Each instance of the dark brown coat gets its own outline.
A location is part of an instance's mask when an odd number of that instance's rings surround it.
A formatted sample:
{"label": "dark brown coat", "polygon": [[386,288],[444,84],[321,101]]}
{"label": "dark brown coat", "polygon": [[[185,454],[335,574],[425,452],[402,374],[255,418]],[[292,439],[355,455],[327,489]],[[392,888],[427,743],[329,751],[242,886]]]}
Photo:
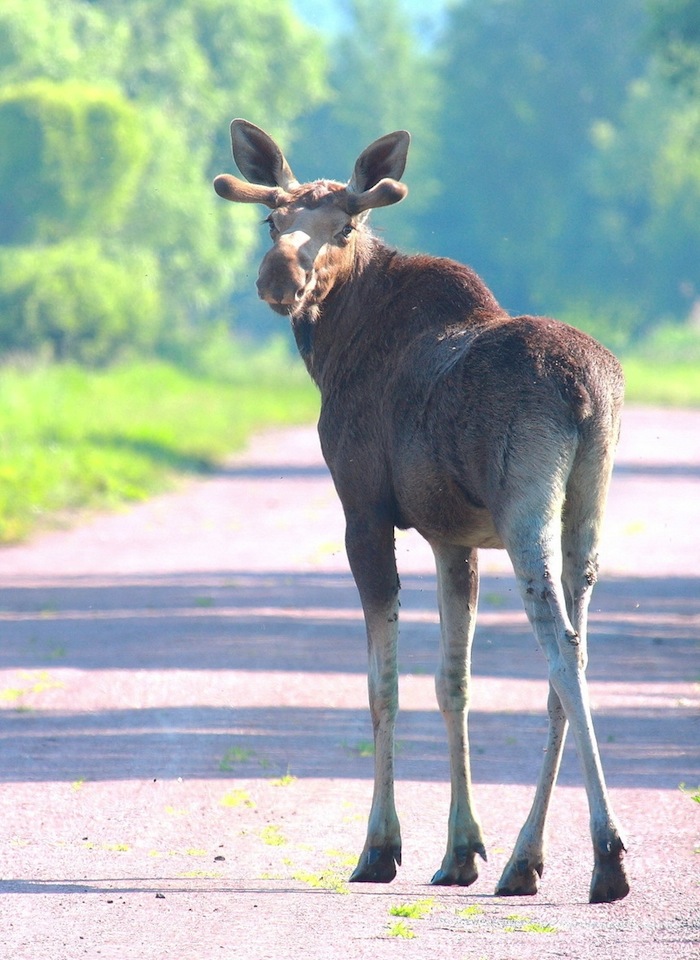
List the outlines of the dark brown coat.
{"label": "dark brown coat", "polygon": [[249,183],[226,174],[215,179],[216,192],[229,200],[266,204],[273,245],[261,263],[257,290],[276,312],[289,315],[301,355],[321,394],[319,438],[346,516],[346,548],[365,614],[369,652],[369,692],[375,739],[375,786],[365,845],[352,880],[386,883],[401,862],[401,840],[393,787],[394,727],[398,705],[397,666],[399,582],[394,553],[394,529],[414,527],[430,542],[436,561],[442,644],[435,688],[449,738],[452,790],[447,849],[433,883],[469,885],[477,878],[476,856],[486,856],[471,791],[467,723],[471,646],[478,602],[478,548],[505,548],[511,557],[526,611],[549,665],[549,733],[535,800],[496,890],[500,895],[536,893],[543,868],[545,819],[569,723],[580,755],[590,806],[594,864],[590,901],[612,901],[627,895],[623,840],[609,801],[592,724],[585,674],[587,611],[598,568],[597,548],[619,425],[624,383],[618,362],[605,348],[579,330],[545,317],[509,317],[474,271],[450,260],[398,254],[372,235],[365,224],[369,209],[401,201],[407,190],[400,182],[410,139],[404,131],[382,137],[361,154],[347,186],[330,180],[299,185],[277,144],[247,120],[232,122],[233,156]]}

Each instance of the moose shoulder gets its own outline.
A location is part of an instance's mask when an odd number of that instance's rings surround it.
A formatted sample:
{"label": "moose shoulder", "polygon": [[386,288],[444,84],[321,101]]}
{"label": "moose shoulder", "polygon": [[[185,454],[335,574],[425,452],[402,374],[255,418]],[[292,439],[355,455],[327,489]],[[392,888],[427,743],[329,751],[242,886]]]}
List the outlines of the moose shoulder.
{"label": "moose shoulder", "polygon": [[477,548],[504,547],[510,555],[526,610],[549,668],[548,740],[533,805],[497,887],[499,895],[536,893],[543,868],[547,811],[569,724],[576,742],[588,794],[594,862],[589,898],[596,903],[625,897],[624,843],[609,801],[592,724],[585,674],[587,611],[598,568],[598,542],[618,431],[624,384],[618,362],[605,348],[583,333],[549,318],[509,317],[474,271],[451,260],[399,254],[372,235],[366,223],[370,209],[401,201],[408,191],[401,182],[410,139],[402,130],[379,139],[359,156],[349,183],[321,180],[300,185],[279,147],[266,133],[243,119],[231,124],[233,157],[248,183],[227,174],[215,178],[215,189],[227,200],[265,204],[273,243],[259,267],[258,293],[275,311],[289,316],[301,355],[322,396],[319,438],[346,516],[346,547],[365,615],[369,652],[369,698],[375,738],[375,785],[365,845],[351,880],[381,882],[392,880],[401,861],[400,827],[394,804],[394,729],[397,710],[399,582],[394,553],[395,527],[415,527],[431,545],[436,561],[442,644],[435,688],[449,738],[452,792],[446,853],[433,883],[469,885],[478,877],[476,856],[487,857],[471,790],[467,726],[471,650],[478,590]]}

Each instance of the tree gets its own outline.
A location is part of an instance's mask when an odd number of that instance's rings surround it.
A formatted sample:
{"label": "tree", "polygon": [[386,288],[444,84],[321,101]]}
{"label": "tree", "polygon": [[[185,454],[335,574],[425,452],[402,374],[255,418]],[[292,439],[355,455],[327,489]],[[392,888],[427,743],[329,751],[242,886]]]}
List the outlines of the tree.
{"label": "tree", "polygon": [[588,281],[586,266],[592,201],[585,187],[586,166],[592,150],[590,131],[595,122],[617,120],[629,80],[641,71],[644,63],[635,43],[643,20],[635,0],[591,4],[590,0],[468,0],[452,9],[445,35],[441,87],[441,139],[438,153],[443,215],[436,236],[436,249],[472,263],[485,277],[504,304],[512,310],[556,309]]}
{"label": "tree", "polygon": [[[392,237],[404,245],[414,246],[419,243],[414,226],[417,216],[426,209],[436,193],[436,185],[431,163],[435,150],[436,78],[433,54],[422,47],[399,0],[353,0],[349,5],[350,27],[332,44],[329,76],[330,98],[320,108],[303,119],[294,164],[295,173],[305,179],[326,176],[342,180],[349,178],[357,155],[375,139],[396,129],[407,129],[413,136],[406,178],[411,190],[410,201],[386,217]],[[375,224],[380,225],[383,220],[381,213],[374,215]]]}
{"label": "tree", "polygon": [[4,0],[0,7],[0,85],[20,83],[36,79],[60,81],[68,80],[117,85],[116,78],[128,55],[129,32],[126,22],[115,22],[94,4],[81,0]]}
{"label": "tree", "polygon": [[[50,288],[40,257],[62,291],[74,282],[88,299],[94,296],[65,262],[70,252],[115,284],[116,273],[95,266],[99,256],[133,273],[126,288],[137,298],[136,276],[142,277],[144,299],[155,290],[147,315],[168,318],[161,326],[161,344],[219,320],[236,288],[247,283],[257,239],[254,209],[233,213],[214,196],[210,179],[231,161],[227,126],[232,116],[266,110],[265,124],[283,136],[300,113],[315,106],[323,95],[324,58],[319,38],[295,19],[288,0],[268,0],[264,5],[248,0],[136,0],[126,8],[115,0],[9,0],[0,8],[0,133],[8,148],[0,160],[0,257],[21,267],[23,284],[10,284],[11,270],[2,270],[15,321],[30,314],[16,309],[18,296],[31,300],[31,283]],[[53,347],[64,354],[77,340],[52,334]],[[21,261],[11,255],[10,246],[25,247]],[[105,319],[105,325],[115,333],[121,326]],[[54,310],[51,321],[38,326],[47,329],[61,312]],[[129,321],[120,328],[133,338]],[[48,244],[69,246],[49,251]],[[36,269],[27,266],[33,254]],[[114,296],[112,306],[125,302]]]}
{"label": "tree", "polygon": [[0,158],[0,182],[5,185],[0,201],[0,344],[7,351],[44,352],[58,359],[76,358],[86,362],[107,362],[128,348],[152,346],[161,331],[163,317],[156,259],[142,244],[130,244],[128,249],[118,240],[142,182],[149,143],[141,115],[120,93],[72,81],[60,83],[38,79],[0,88],[0,137],[6,146]]}
{"label": "tree", "polygon": [[[700,296],[700,104],[680,86],[672,90],[652,65],[646,75],[631,85],[618,124],[601,124],[594,130],[596,149],[589,166],[589,185],[597,204],[591,225],[597,236],[597,268],[605,298],[628,305],[627,322],[632,324],[631,334],[642,335],[661,322],[685,320]],[[636,316],[630,317],[630,306]]]}
{"label": "tree", "polygon": [[161,329],[163,314],[157,264],[154,257],[144,250],[105,251],[96,240],[81,239],[55,243],[48,246],[0,247],[0,349],[7,354],[18,352],[36,354],[55,360],[76,360],[91,365],[111,363],[125,354],[152,349]]}
{"label": "tree", "polygon": [[649,0],[651,20],[649,35],[651,45],[659,59],[666,78],[674,85],[682,88],[691,93],[700,93],[700,6],[696,0]]}
{"label": "tree", "polygon": [[35,80],[0,88],[0,138],[4,145],[0,158],[0,181],[5,187],[0,196],[0,244],[57,241],[77,234],[94,233],[98,224],[102,234],[118,231],[127,217],[141,183],[148,146],[147,134],[140,113],[119,92],[70,81],[59,83],[46,80]]}

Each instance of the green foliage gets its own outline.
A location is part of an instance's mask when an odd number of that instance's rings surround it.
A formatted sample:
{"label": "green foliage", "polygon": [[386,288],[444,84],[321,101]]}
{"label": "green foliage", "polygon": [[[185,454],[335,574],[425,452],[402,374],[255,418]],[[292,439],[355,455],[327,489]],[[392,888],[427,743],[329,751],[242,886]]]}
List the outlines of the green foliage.
{"label": "green foliage", "polygon": [[650,0],[649,5],[651,16],[649,39],[670,82],[689,91],[700,92],[700,7],[696,0]]}
{"label": "green foliage", "polygon": [[683,794],[689,797],[693,801],[700,804],[700,786],[695,788],[687,787],[685,783],[679,784],[679,788]]}
{"label": "green foliage", "polygon": [[405,903],[389,907],[389,915],[413,919],[422,919],[428,916],[432,912],[435,907],[435,902],[434,898],[426,898],[409,903]]}
{"label": "green foliage", "polygon": [[281,826],[274,824],[268,824],[260,831],[260,837],[263,843],[272,846],[282,846],[287,844],[288,840],[282,831]]}
{"label": "green foliage", "polygon": [[683,363],[658,361],[633,356],[622,359],[626,382],[626,403],[638,403],[666,407],[700,408],[700,379],[698,372],[700,368],[697,361]]}
{"label": "green foliage", "polygon": [[[604,279],[597,302],[618,298],[640,314],[632,331],[639,335],[671,317],[684,317],[691,311],[694,300],[700,296],[700,258],[696,255],[700,245],[700,107],[694,98],[668,89],[653,72],[631,84],[617,124],[599,123],[592,130],[596,150],[589,163],[589,184],[597,205],[592,223],[596,236],[595,254],[587,258],[596,274]],[[587,286],[593,290],[596,275],[592,272]]]}
{"label": "green foliage", "polygon": [[127,45],[128,31],[125,24],[109,19],[95,4],[78,0],[3,0],[0,10],[0,85],[22,83],[38,78],[55,81],[71,80],[105,84],[115,77],[128,55]]}
{"label": "green foliage", "polygon": [[446,33],[441,89],[445,105],[441,113],[441,148],[437,157],[444,190],[440,202],[444,213],[439,225],[438,250],[475,264],[507,308],[516,311],[559,307],[574,283],[588,241],[587,228],[591,214],[590,201],[582,190],[591,124],[603,118],[616,119],[628,79],[639,66],[635,43],[641,19],[636,0],[620,0],[607,8],[604,17],[591,9],[589,0],[561,3],[557,0],[473,0],[453,7]]}
{"label": "green foliage", "polygon": [[122,0],[98,0],[97,5],[128,32],[129,55],[122,68],[120,82],[135,98],[159,105],[165,115],[187,117],[190,141],[199,147],[206,136],[217,158],[230,153],[226,131],[232,112],[253,118],[257,115],[276,136],[289,135],[296,117],[324,97],[324,56],[321,38],[297,19],[288,0],[236,0],[134,0],[125,11]]}
{"label": "green foliage", "polygon": [[[395,129],[409,129],[413,138],[406,178],[411,190],[410,205],[403,205],[386,214],[374,213],[374,222],[378,228],[385,222],[390,225],[392,239],[403,245],[418,246],[415,228],[417,214],[426,208],[438,189],[429,162],[437,147],[433,121],[436,93],[436,81],[432,54],[421,47],[401,3],[397,0],[353,0],[350,4],[350,28],[339,36],[331,48],[330,100],[303,119],[298,147],[294,153],[294,170],[304,179],[326,176],[343,181],[350,177],[356,156],[375,139]],[[319,157],[323,158],[324,169],[319,169]]]}
{"label": "green foliage", "polygon": [[71,81],[59,83],[45,80],[36,80],[0,89],[0,138],[4,145],[0,157],[0,181],[4,186],[0,201],[0,243],[7,244],[61,240],[79,233],[105,232],[121,225],[134,198],[146,156],[147,143],[142,121],[136,109],[118,92]]}
{"label": "green foliage", "polygon": [[401,939],[412,939],[416,937],[415,933],[407,923],[403,920],[400,920],[390,924],[387,931],[388,936]]}
{"label": "green foliage", "polygon": [[[605,17],[586,0],[563,4],[553,0],[463,0],[450,13],[441,72],[441,148],[438,152],[440,178],[445,188],[424,222],[434,225],[438,202],[443,210],[434,249],[474,264],[506,307],[515,312],[533,311],[580,316],[583,325],[619,348],[662,321],[687,316],[700,292],[700,198],[698,172],[700,160],[700,115],[696,100],[683,91],[670,91],[642,41],[650,26],[643,7],[634,0],[618,0],[606,6]],[[670,8],[674,3],[658,0],[655,6]]]}
{"label": "green foliage", "polygon": [[0,247],[0,349],[7,353],[18,352],[41,354],[56,360],[71,358],[89,364],[103,364],[118,358],[127,348],[131,353],[152,347],[159,333],[162,319],[157,263],[148,251],[123,251],[108,257],[96,242],[75,240],[48,246]]}
{"label": "green foliage", "polygon": [[[109,353],[119,354],[126,345],[168,351],[194,331],[206,338],[206,327],[228,313],[231,294],[250,283],[251,256],[257,243],[254,209],[234,211],[214,196],[210,178],[231,162],[227,125],[233,114],[255,115],[265,105],[261,122],[287,135],[297,116],[324,96],[324,54],[319,38],[295,18],[288,0],[270,0],[262,7],[252,0],[136,0],[127,7],[111,0],[8,0],[0,11],[0,133],[4,146],[0,162],[0,255],[13,246],[36,249],[21,251],[22,284],[5,281],[3,297],[12,301],[11,316],[0,318],[3,333],[30,317],[40,319],[4,344],[101,363]],[[105,343],[97,349],[85,348],[86,312],[94,308],[94,326],[105,325],[104,337],[94,331],[86,339]],[[45,292],[49,285],[66,297],[64,304],[47,305]],[[136,309],[143,310],[145,336],[132,337]],[[94,283],[80,277],[86,266],[95,266]],[[99,282],[121,289],[98,296]],[[72,271],[65,262],[71,250],[78,256]],[[111,270],[96,251],[115,261]]]}
{"label": "green foliage", "polygon": [[544,934],[557,933],[558,931],[555,926],[532,921],[525,917],[518,914],[512,914],[507,919],[515,922],[504,927],[505,932],[516,933],[527,933]]}
{"label": "green foliage", "polygon": [[232,167],[227,127],[232,116],[248,117],[280,140],[300,178],[348,177],[357,154],[373,139],[393,129],[408,128],[414,137],[406,177],[411,193],[406,203],[374,215],[375,226],[400,246],[446,254],[474,265],[508,309],[562,314],[624,351],[655,327],[685,319],[700,298],[700,25],[697,0],[612,0],[602,8],[585,0],[460,0],[445,5],[445,30],[421,32],[417,1],[350,0],[337,17],[342,29],[325,38],[299,20],[291,0],[132,0],[4,0],[0,12],[0,347],[101,363],[128,350],[155,351],[167,357],[191,356],[196,343],[213,344],[234,310],[247,329],[271,330],[273,321],[250,306],[260,238],[257,209],[223,203],[212,193],[211,176]]}

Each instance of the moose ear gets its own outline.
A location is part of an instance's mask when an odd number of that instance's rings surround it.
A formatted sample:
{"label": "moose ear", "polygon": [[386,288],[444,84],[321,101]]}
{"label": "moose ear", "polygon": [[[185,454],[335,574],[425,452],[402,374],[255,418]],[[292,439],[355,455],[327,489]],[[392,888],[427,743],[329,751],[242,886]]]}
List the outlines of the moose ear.
{"label": "moose ear", "polygon": [[355,163],[353,174],[348,184],[348,189],[357,193],[362,193],[370,189],[383,179],[399,180],[404,172],[410,140],[410,134],[406,131],[397,131],[386,135],[375,141],[362,152]]}
{"label": "moose ear", "polygon": [[299,185],[282,152],[273,139],[260,128],[243,119],[234,119],[231,123],[230,128],[233,157],[240,171],[249,182],[270,187],[280,187],[284,190],[289,190]]}

